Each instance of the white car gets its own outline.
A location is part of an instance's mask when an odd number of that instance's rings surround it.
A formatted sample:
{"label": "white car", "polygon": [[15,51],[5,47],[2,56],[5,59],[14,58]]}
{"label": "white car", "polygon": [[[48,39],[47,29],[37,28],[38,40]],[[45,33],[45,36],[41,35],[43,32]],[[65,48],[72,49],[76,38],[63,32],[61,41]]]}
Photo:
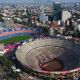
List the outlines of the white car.
{"label": "white car", "polygon": [[12,66],[13,72],[21,72],[21,70],[16,68],[16,66]]}

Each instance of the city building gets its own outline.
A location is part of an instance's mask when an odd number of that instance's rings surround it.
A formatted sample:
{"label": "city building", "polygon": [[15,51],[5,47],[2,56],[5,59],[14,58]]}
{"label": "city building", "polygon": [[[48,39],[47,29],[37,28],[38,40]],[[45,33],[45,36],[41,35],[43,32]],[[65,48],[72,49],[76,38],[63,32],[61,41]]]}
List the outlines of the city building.
{"label": "city building", "polygon": [[80,33],[80,23],[75,22],[74,25],[74,27],[75,31],[79,31]]}
{"label": "city building", "polygon": [[14,20],[11,18],[6,18],[5,21],[5,25],[8,27],[13,27],[14,25]]}
{"label": "city building", "polygon": [[48,17],[43,11],[40,15],[40,23],[41,21],[44,25],[48,20]]}
{"label": "city building", "polygon": [[4,26],[5,28],[5,26],[4,22],[0,22],[0,31]]}
{"label": "city building", "polygon": [[59,2],[55,2],[54,4],[53,2],[53,20],[61,20],[61,12],[62,14],[61,5]]}
{"label": "city building", "polygon": [[62,21],[64,22],[70,18],[71,18],[72,15],[71,14],[68,10],[63,10],[62,13]]}
{"label": "city building", "polygon": [[73,31],[74,29],[74,28],[73,24],[72,19],[69,19],[65,21],[66,29],[66,31]]}

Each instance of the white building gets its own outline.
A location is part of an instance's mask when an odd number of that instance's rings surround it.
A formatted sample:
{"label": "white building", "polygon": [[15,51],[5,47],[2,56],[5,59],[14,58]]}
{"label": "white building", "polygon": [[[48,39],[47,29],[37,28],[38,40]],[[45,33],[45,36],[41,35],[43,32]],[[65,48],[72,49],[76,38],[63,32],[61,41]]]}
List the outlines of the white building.
{"label": "white building", "polygon": [[62,13],[62,21],[65,22],[69,17],[70,19],[72,15],[71,14],[68,10],[63,10]]}
{"label": "white building", "polygon": [[47,17],[45,13],[41,13],[40,16],[40,23],[41,21],[44,25],[48,20],[48,15]]}
{"label": "white building", "polygon": [[80,31],[80,23],[78,26],[78,30]]}

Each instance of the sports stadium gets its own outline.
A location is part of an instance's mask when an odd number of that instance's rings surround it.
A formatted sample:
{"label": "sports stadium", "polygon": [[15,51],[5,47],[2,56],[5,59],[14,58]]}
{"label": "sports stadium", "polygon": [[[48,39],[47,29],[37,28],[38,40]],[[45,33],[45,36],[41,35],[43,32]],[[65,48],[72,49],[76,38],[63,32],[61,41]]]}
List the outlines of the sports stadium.
{"label": "sports stadium", "polygon": [[73,72],[75,75],[76,73],[80,74],[80,52],[79,47],[76,46],[75,43],[72,42],[67,40],[52,39],[48,38],[50,39],[37,39],[35,40],[22,45],[22,46],[18,48],[16,52],[16,56],[18,60],[25,68],[26,70],[27,68],[35,71],[36,71],[36,72],[39,77],[41,73],[42,75],[40,76],[44,75],[48,75],[46,76],[49,77],[55,78],[57,76],[58,78],[61,74],[62,75],[72,74],[73,76]]}
{"label": "sports stadium", "polygon": [[[30,74],[30,75],[34,75],[38,77],[45,77],[49,80],[48,78],[52,78],[52,80],[53,80],[53,78],[57,80],[56,78],[64,76],[64,77],[68,76],[66,77],[71,77],[72,75],[72,77],[77,74],[78,77],[80,73],[80,46],[79,46],[73,42],[69,41],[70,40],[61,39],[57,39],[53,38],[55,39],[47,38],[42,38],[40,39],[36,39],[33,41],[29,41],[17,48],[16,53],[15,51],[16,57],[17,59],[22,66],[25,70],[25,71],[29,70]],[[5,43],[9,41],[10,44],[12,38],[12,41],[16,41],[15,43],[19,40],[24,40],[19,38],[22,38],[19,36],[26,37],[26,39],[31,38],[27,36],[30,36],[34,38],[34,36],[39,32],[35,31],[26,29],[25,30],[21,30],[6,32],[1,33],[0,36],[0,41],[1,41]],[[17,41],[14,39],[17,38]],[[12,46],[11,48],[13,49]]]}

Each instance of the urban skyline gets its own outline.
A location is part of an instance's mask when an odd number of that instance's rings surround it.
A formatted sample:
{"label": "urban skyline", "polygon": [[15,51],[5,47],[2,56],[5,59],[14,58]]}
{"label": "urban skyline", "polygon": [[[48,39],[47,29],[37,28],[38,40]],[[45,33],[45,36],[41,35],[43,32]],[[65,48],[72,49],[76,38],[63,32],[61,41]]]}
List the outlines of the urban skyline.
{"label": "urban skyline", "polygon": [[80,2],[80,0],[0,0],[0,3],[51,3],[55,1],[66,2]]}

